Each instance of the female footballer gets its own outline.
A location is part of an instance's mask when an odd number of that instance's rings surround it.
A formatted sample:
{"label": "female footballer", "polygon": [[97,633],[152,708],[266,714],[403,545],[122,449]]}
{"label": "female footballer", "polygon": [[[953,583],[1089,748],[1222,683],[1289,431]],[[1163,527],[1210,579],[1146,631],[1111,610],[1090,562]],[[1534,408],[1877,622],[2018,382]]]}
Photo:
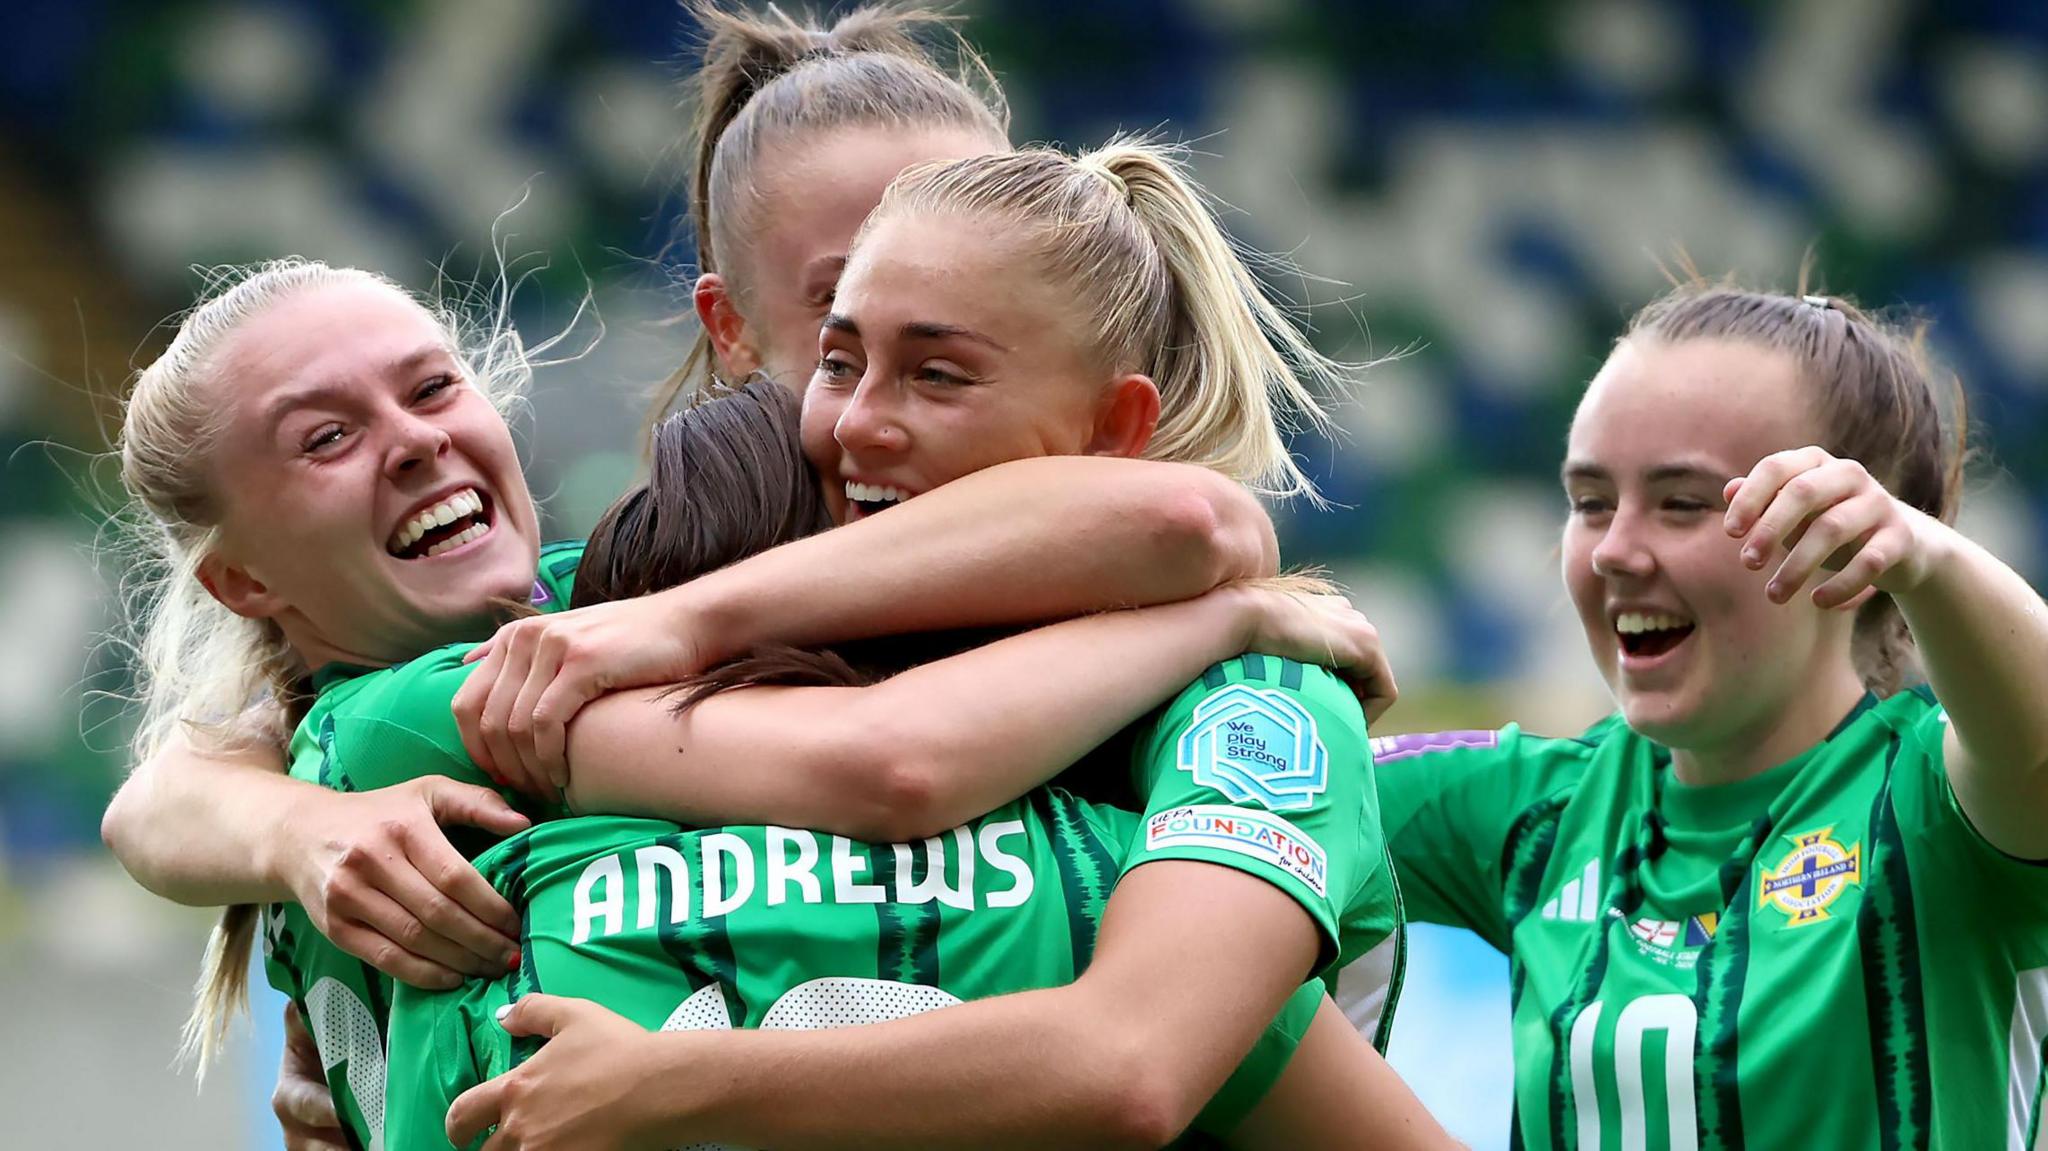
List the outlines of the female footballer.
{"label": "female footballer", "polygon": [[1693,285],[1644,308],[1589,386],[1572,425],[1562,479],[1571,507],[1562,550],[1565,583],[1618,711],[1574,739],[1542,738],[1516,728],[1388,739],[1375,745],[1382,810],[1412,917],[1471,928],[1511,957],[1516,1140],[1528,1148],[2032,1147],[2039,1131],[2048,986],[2048,609],[2019,575],[1950,526],[1960,494],[1962,403],[1945,432],[1941,385],[1915,334],[1891,328],[1840,299]]}

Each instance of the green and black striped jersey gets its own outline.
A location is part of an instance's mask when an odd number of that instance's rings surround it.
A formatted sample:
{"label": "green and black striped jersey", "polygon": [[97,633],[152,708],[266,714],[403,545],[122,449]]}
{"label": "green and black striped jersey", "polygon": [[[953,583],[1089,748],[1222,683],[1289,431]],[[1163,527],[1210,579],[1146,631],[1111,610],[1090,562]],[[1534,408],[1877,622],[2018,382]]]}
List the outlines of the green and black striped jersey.
{"label": "green and black striped jersey", "polygon": [[[402,988],[392,1016],[388,1149],[442,1147],[443,1118],[455,1095],[514,1066],[533,1049],[496,1025],[495,1009],[535,990],[593,1000],[652,1030],[754,1027],[810,1029],[886,1020],[969,1000],[1071,982],[1090,962],[1102,909],[1121,874],[1155,860],[1197,860],[1250,872],[1301,903],[1325,937],[1323,971],[1398,951],[1398,902],[1378,826],[1363,720],[1352,694],[1325,669],[1249,655],[1211,669],[1136,733],[1134,774],[1146,815],[1082,800],[1059,788],[1042,788],[978,820],[917,845],[869,845],[822,833],[771,826],[687,829],[661,821],[595,816],[547,823],[493,848],[477,865],[523,914],[521,971],[445,993]],[[1279,1076],[1324,993],[1321,980],[1298,992],[1196,1125],[1204,1133],[1227,1133]],[[1389,1009],[1398,990],[1384,974],[1377,1003]],[[1384,1010],[1367,1033],[1384,1041]]]}
{"label": "green and black striped jersey", "polygon": [[[489,788],[496,786],[467,758],[449,704],[470,670],[460,662],[467,645],[442,649],[396,669],[324,668],[314,678],[317,698],[294,733],[287,751],[291,776],[340,791],[367,791],[435,773]],[[265,908],[262,927],[266,974],[271,985],[296,1002],[316,1042],[343,1129],[358,1150],[380,1147],[384,1118],[385,1033],[394,984],[389,977],[327,942],[298,903],[275,903]],[[534,606],[545,613],[567,608],[582,542],[550,544],[542,548],[532,597]],[[450,841],[472,857],[491,845],[492,839],[472,829],[449,828]],[[510,803],[536,817],[553,813],[536,809],[528,797],[499,788]]]}
{"label": "green and black striped jersey", "polygon": [[1375,740],[1381,804],[1408,911],[1416,919],[1470,927],[1509,956],[1516,1071],[1514,1145],[1531,1151],[1778,1148],[2032,1148],[2048,1146],[2040,1118],[2048,1021],[2048,868],[2007,857],[1981,839],[1957,804],[1944,770],[1945,715],[1928,693],[1865,700],[1826,740],[1789,762],[1734,785],[1690,788],[1672,777],[1669,753],[1610,717],[1576,739],[1539,739],[1516,728]]}

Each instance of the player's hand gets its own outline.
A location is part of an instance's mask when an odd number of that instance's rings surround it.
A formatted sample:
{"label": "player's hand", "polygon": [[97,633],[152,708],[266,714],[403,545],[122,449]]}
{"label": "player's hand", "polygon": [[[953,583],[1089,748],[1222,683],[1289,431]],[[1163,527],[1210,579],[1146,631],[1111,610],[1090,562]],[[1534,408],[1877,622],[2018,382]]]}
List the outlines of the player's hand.
{"label": "player's hand", "polygon": [[1820,447],[1811,446],[1765,456],[1747,475],[1730,480],[1723,490],[1729,505],[1723,522],[1729,535],[1742,540],[1742,562],[1755,571],[1780,558],[1765,590],[1772,603],[1787,603],[1823,569],[1837,573],[1812,588],[1811,601],[1825,609],[1858,607],[1877,591],[1897,593],[1910,591],[1924,581],[1932,563],[1927,542],[1938,522],[1892,496],[1858,461],[1836,458]]}
{"label": "player's hand", "polygon": [[530,825],[495,792],[436,775],[369,792],[343,793],[311,789],[286,821],[279,847],[283,879],[319,931],[344,950],[404,982],[427,989],[452,989],[466,977],[500,975],[517,965],[518,914],[447,840],[443,824],[463,824],[508,836]]}
{"label": "player's hand", "polygon": [[1246,650],[1327,666],[1344,679],[1359,699],[1369,723],[1378,720],[1398,699],[1398,687],[1377,630],[1346,596],[1287,589],[1283,581],[1254,581],[1236,586],[1250,606],[1250,628]]}
{"label": "player's hand", "polygon": [[285,1151],[348,1151],[347,1137],[340,1124],[316,1046],[295,1004],[287,1003],[284,1014],[285,1042],[278,1080],[270,1103],[283,1131]]}
{"label": "player's hand", "polygon": [[469,756],[493,778],[530,794],[554,800],[567,785],[566,727],[578,710],[602,694],[627,688],[674,682],[703,671],[707,654],[672,597],[663,593],[510,622],[465,658],[475,666],[452,707]]}
{"label": "player's hand", "polygon": [[662,1093],[642,1090],[638,1079],[620,1070],[647,1065],[633,1053],[650,1040],[650,1032],[589,1000],[534,994],[500,1010],[499,1023],[513,1036],[537,1036],[546,1040],[537,1053],[513,1070],[464,1092],[452,1102],[445,1122],[449,1143],[461,1148],[492,1127],[496,1128],[483,1151],[622,1151],[629,1148],[660,1148],[663,1143],[648,1104]]}

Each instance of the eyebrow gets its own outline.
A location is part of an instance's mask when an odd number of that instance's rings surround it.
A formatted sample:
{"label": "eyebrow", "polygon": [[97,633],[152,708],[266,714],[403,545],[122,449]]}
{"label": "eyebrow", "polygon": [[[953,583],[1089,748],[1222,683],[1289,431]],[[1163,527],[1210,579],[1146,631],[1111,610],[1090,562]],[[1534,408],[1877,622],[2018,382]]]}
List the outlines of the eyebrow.
{"label": "eyebrow", "polygon": [[[1643,472],[1644,481],[1652,484],[1691,481],[1716,484],[1723,483],[1729,478],[1719,470],[1697,462],[1673,462],[1652,466]],[[1561,478],[1566,484],[1575,480],[1590,481],[1608,480],[1612,478],[1608,469],[1598,464],[1584,460],[1567,460],[1561,471]]]}
{"label": "eyebrow", "polygon": [[[346,385],[339,380],[326,380],[285,391],[273,397],[264,410],[264,425],[272,428],[286,415],[299,408],[337,401],[346,393]],[[377,370],[378,375],[386,377],[409,375],[426,363],[448,354],[447,349],[438,344],[429,344],[389,361]]]}
{"label": "eyebrow", "polygon": [[[1011,348],[980,332],[966,327],[926,321],[908,321],[899,328],[899,335],[905,339],[928,340],[959,338],[979,343],[1002,352],[1011,352]],[[823,327],[858,337],[861,333],[858,325],[851,317],[837,313],[828,313],[823,320]]]}

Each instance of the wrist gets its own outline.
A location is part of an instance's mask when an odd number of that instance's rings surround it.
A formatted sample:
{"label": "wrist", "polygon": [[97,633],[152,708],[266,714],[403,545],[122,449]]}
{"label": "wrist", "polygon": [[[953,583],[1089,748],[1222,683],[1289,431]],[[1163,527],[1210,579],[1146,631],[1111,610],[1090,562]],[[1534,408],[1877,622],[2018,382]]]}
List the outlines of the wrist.
{"label": "wrist", "polygon": [[711,1075],[730,1075],[726,1054],[718,1049],[719,1031],[649,1032],[633,1056],[620,1065],[631,1068],[635,1083],[628,1097],[634,1100],[639,1114],[633,1127],[652,1144],[676,1146],[702,1140],[703,1096]]}

